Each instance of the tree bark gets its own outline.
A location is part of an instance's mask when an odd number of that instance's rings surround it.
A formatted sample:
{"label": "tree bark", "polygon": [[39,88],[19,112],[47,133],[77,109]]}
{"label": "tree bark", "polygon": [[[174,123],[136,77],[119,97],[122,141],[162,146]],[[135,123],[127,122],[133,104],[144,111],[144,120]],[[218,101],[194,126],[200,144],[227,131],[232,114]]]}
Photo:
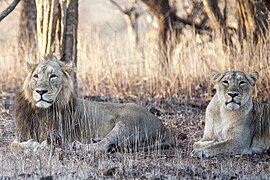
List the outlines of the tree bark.
{"label": "tree bark", "polygon": [[[36,53],[37,49],[36,26],[36,17],[37,13],[36,9],[35,0],[25,0],[23,1],[22,2],[22,8],[20,13],[20,17],[19,36],[19,44],[20,46],[19,51],[19,55],[24,62],[25,60],[26,59],[35,58]],[[31,56],[33,57],[28,57]]]}
{"label": "tree bark", "polygon": [[[72,62],[77,67],[77,38],[78,16],[78,0],[35,0],[37,8],[37,28],[38,46],[40,55],[45,55],[49,53],[52,53],[58,57],[61,61]],[[74,85],[77,90],[77,86],[76,75],[74,75]]]}
{"label": "tree bark", "polygon": [[216,31],[220,31],[224,37],[224,41],[229,47],[233,47],[242,46],[244,39],[248,39],[257,42],[261,39],[264,39],[267,31],[268,31],[267,16],[266,8],[263,4],[262,0],[257,1],[247,0],[225,0],[225,6],[223,10],[219,6],[218,1],[206,0],[202,0],[211,25],[211,28]]}
{"label": "tree bark", "polygon": [[[159,28],[158,29],[158,38],[159,46],[161,54],[161,61],[165,66],[169,64],[170,62],[171,54],[173,50],[173,46],[178,39],[178,35],[180,34],[182,30],[185,25],[189,25],[194,27],[196,31],[201,31],[209,30],[209,29],[205,24],[205,18],[199,23],[195,23],[194,20],[196,16],[194,14],[184,19],[177,16],[177,12],[175,8],[170,2],[169,0],[142,0],[142,2],[146,4],[149,8],[152,13],[157,17],[158,21]],[[194,5],[194,9],[199,10],[195,8],[202,7],[201,3],[196,3],[197,6]],[[206,17],[204,13],[203,15],[205,17]]]}
{"label": "tree bark", "polygon": [[120,4],[119,4],[115,1],[114,0],[110,0],[110,1],[123,15],[127,25],[127,29],[130,45],[132,49],[136,49],[137,48],[139,43],[138,30],[138,20],[139,14],[136,6],[137,1],[133,1],[132,4],[133,5],[129,8],[122,8]]}
{"label": "tree bark", "polygon": [[39,50],[40,54],[43,55],[50,53],[54,53],[63,61],[72,61],[75,65],[77,62],[77,37],[78,15],[78,0],[53,0],[55,1],[47,0],[36,0],[37,10],[37,34],[38,38]]}
{"label": "tree bark", "polygon": [[170,35],[172,28],[177,21],[176,11],[175,9],[170,7],[169,0],[142,0],[150,9],[153,13],[158,19],[159,28],[159,32],[158,33],[161,44],[160,45],[164,47],[166,46],[166,43]]}

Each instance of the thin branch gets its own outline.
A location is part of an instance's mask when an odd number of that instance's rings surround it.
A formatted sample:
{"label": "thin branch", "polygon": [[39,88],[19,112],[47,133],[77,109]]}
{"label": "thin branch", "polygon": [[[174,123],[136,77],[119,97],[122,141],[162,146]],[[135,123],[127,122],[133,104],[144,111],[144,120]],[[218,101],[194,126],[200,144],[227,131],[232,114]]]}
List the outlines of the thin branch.
{"label": "thin branch", "polygon": [[13,11],[20,1],[21,0],[14,0],[5,10],[0,13],[0,22]]}

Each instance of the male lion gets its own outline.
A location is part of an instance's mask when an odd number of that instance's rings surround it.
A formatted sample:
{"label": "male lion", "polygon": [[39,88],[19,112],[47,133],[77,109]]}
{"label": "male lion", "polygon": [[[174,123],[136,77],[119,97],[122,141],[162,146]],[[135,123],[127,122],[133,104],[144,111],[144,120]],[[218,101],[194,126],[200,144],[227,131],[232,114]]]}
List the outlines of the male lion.
{"label": "male lion", "polygon": [[257,72],[253,72],[249,75],[239,71],[229,71],[221,74],[216,71],[212,71],[212,80],[217,91],[216,95],[212,99],[206,110],[206,116],[204,133],[203,138],[199,141],[194,143],[193,148],[192,155],[199,158],[220,155],[262,153],[270,148],[270,108],[268,104],[265,104],[252,100],[252,91],[256,81],[258,80],[259,76]]}
{"label": "male lion", "polygon": [[41,146],[50,144],[64,148],[70,145],[88,152],[97,151],[103,152],[107,151],[113,147],[127,148],[131,150],[142,150],[152,149],[158,147],[166,147],[174,145],[174,139],[167,128],[151,113],[138,105],[130,103],[121,104],[90,102],[82,99],[76,98],[71,77],[73,72],[72,66],[59,61],[53,55],[49,54],[38,64],[27,64],[30,71],[24,82],[23,89],[16,95],[15,102],[15,112],[16,138],[12,143],[10,148],[14,151],[33,150],[37,149]]}

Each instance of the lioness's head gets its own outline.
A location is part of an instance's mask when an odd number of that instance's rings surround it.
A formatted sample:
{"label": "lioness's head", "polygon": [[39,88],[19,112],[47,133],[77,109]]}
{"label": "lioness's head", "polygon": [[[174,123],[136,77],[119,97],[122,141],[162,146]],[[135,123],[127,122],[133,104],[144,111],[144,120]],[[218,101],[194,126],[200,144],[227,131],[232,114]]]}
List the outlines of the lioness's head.
{"label": "lioness's head", "polygon": [[49,54],[41,60],[41,62],[37,64],[27,63],[27,67],[29,71],[29,73],[24,82],[23,90],[26,98],[34,107],[40,108],[44,108],[44,109],[48,108],[54,104],[54,105],[62,107],[68,103],[70,98],[73,93],[73,84],[71,76],[73,69],[71,65],[64,64],[64,63],[59,61],[56,57],[51,54]]}
{"label": "lioness's head", "polygon": [[220,102],[227,108],[230,110],[236,110],[238,109],[245,104],[246,104],[251,97],[252,91],[255,84],[259,77],[259,76],[258,72],[253,72],[249,74],[245,74],[244,72],[238,71],[229,71],[222,74],[214,70],[212,70],[211,74],[211,78],[217,91]]}

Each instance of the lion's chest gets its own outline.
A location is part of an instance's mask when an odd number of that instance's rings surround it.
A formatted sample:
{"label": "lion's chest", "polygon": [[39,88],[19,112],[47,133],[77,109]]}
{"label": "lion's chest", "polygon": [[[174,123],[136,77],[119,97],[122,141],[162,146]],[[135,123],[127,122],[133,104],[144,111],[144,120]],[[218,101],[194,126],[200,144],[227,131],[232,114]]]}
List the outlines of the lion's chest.
{"label": "lion's chest", "polygon": [[48,139],[48,138],[53,137],[55,132],[59,131],[58,128],[59,126],[54,123],[54,120],[49,118],[49,117],[44,116],[35,120],[35,122],[32,122],[31,126],[32,128],[31,132],[30,130],[31,136],[31,138],[33,138],[40,142],[41,142]]}

